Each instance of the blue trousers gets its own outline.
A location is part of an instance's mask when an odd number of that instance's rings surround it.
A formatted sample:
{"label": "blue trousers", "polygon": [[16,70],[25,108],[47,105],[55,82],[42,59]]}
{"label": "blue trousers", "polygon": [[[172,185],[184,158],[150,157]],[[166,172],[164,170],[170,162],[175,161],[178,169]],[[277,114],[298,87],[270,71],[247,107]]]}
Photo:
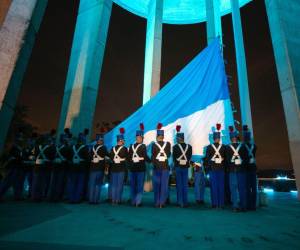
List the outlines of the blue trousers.
{"label": "blue trousers", "polygon": [[227,205],[231,204],[231,197],[230,190],[229,177],[229,173],[230,172],[226,171],[225,172],[224,187],[225,185],[224,194],[225,204]]}
{"label": "blue trousers", "polygon": [[177,198],[177,202],[180,206],[184,206],[188,204],[188,168],[183,168],[176,166],[176,180]]}
{"label": "blue trousers", "polygon": [[2,180],[0,187],[0,199],[3,197],[8,190],[8,189],[12,187],[14,192],[14,198],[17,200],[22,198],[23,191],[24,177],[24,170],[20,167],[14,167],[14,166],[9,169],[9,170],[6,177]]}
{"label": "blue trousers", "polygon": [[48,181],[51,175],[50,169],[46,167],[42,165],[35,169],[33,173],[32,192],[32,199],[35,201],[40,201],[42,198],[46,197]]}
{"label": "blue trousers", "polygon": [[25,169],[24,176],[23,186],[25,182],[25,180],[27,180],[28,186],[28,194],[27,194],[30,199],[32,196],[32,188],[33,174],[33,170],[31,169],[27,169],[26,171]]}
{"label": "blue trousers", "polygon": [[256,171],[249,171],[246,173],[247,191],[247,209],[256,209],[257,190],[257,180]]}
{"label": "blue trousers", "polygon": [[90,175],[88,168],[87,168],[83,171],[85,172],[84,177],[84,182],[83,186],[82,195],[83,199],[87,201],[88,199],[89,201],[89,173]]}
{"label": "blue trousers", "polygon": [[70,194],[69,201],[72,203],[77,203],[81,201],[83,197],[82,198],[84,186],[85,171],[71,171],[70,174]]}
{"label": "blue trousers", "polygon": [[45,173],[45,191],[43,195],[44,198],[46,198],[50,192],[51,180],[52,172],[52,168],[50,168],[48,167],[47,171]]}
{"label": "blue trousers", "polygon": [[107,196],[108,194],[108,199],[112,200],[112,174],[110,173],[109,180],[108,193]]}
{"label": "blue trousers", "polygon": [[14,195],[16,200],[21,199],[23,198],[24,188],[25,172],[23,168],[21,168],[17,170],[17,172],[16,179],[14,185],[15,194]]}
{"label": "blue trousers", "polygon": [[95,204],[100,202],[101,193],[101,189],[103,182],[104,175],[104,171],[100,170],[93,170],[95,171],[91,171],[89,177],[89,202]]}
{"label": "blue trousers", "polygon": [[240,204],[241,209],[245,210],[247,207],[247,180],[246,178],[247,176],[245,171],[242,171],[238,172],[238,188],[239,192]]}
{"label": "blue trousers", "polygon": [[195,171],[194,174],[194,184],[195,200],[198,201],[204,201],[205,187],[205,177],[203,172],[201,171]]}
{"label": "blue trousers", "polygon": [[237,208],[246,209],[247,205],[246,186],[246,176],[245,172],[239,171],[241,172],[230,172],[229,177],[230,186],[231,198],[232,206],[233,208]]}
{"label": "blue trousers", "polygon": [[68,170],[66,172],[66,177],[64,191],[64,199],[65,199],[69,200],[71,196],[71,190],[72,192],[71,187],[72,187],[71,180],[71,175],[72,171]]}
{"label": "blue trousers", "polygon": [[165,205],[166,200],[168,196],[168,188],[169,170],[167,169],[154,169],[153,174],[153,181],[154,197],[154,201],[156,206]]}
{"label": "blue trousers", "polygon": [[212,206],[219,207],[223,207],[224,205],[224,170],[213,170],[210,172],[210,176],[211,192]]}
{"label": "blue trousers", "polygon": [[111,175],[112,181],[112,185],[111,189],[112,193],[112,201],[115,202],[121,202],[122,198],[123,188],[124,183],[124,179],[125,173],[123,172],[112,172]]}
{"label": "blue trousers", "polygon": [[52,173],[51,182],[50,186],[49,197],[51,201],[58,201],[62,199],[63,197],[64,188],[65,182],[65,178],[66,172],[64,167],[62,166],[57,166],[55,164]]}
{"label": "blue trousers", "polygon": [[133,205],[137,205],[141,204],[143,192],[144,190],[144,184],[145,172],[131,172],[130,175],[130,180],[131,198],[131,204]]}
{"label": "blue trousers", "polygon": [[230,172],[229,177],[230,189],[231,197],[232,207],[235,208],[239,208],[238,201],[238,182],[237,173],[235,172]]}

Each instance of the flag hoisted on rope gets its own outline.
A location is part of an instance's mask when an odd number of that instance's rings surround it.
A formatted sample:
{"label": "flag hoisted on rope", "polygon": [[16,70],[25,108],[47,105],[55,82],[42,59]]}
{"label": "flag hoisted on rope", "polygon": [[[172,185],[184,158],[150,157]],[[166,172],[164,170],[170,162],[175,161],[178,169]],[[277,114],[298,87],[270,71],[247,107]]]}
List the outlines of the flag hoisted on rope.
{"label": "flag hoisted on rope", "polygon": [[125,128],[126,132],[125,136],[126,146],[135,142],[135,132],[138,128],[141,121],[144,125],[144,141],[147,146],[156,139],[156,127],[157,123],[162,122],[165,133],[165,140],[170,141],[173,145],[176,133],[176,125],[181,124],[181,131],[185,133],[185,141],[193,146],[193,158],[195,159],[202,155],[204,147],[209,144],[211,131],[217,123],[221,123],[223,129],[233,124],[233,118],[227,80],[224,63],[221,52],[219,39],[216,39],[200,53],[187,65],[149,101],[121,123],[115,128],[105,135],[105,142],[109,148],[115,144],[117,135],[120,127]]}

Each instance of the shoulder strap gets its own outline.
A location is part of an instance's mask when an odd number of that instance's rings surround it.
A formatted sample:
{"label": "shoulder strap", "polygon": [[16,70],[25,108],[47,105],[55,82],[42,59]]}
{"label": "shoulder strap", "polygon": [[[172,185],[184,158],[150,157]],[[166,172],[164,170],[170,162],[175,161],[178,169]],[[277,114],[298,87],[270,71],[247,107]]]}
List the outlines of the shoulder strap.
{"label": "shoulder strap", "polygon": [[165,157],[163,158],[167,159],[167,155],[165,151],[164,150],[167,144],[167,142],[164,142],[163,146],[160,146],[160,144],[156,142],[155,143],[160,150],[161,151],[157,154],[156,158],[157,160],[161,157]]}
{"label": "shoulder strap", "polygon": [[124,149],[124,146],[120,146],[116,151],[116,147],[117,146],[113,147],[114,156],[114,160],[115,162],[118,161],[124,161],[125,159],[126,158],[121,158],[119,155],[120,152],[123,147]]}
{"label": "shoulder strap", "polygon": [[96,154],[98,157],[98,150],[103,147],[103,145],[99,145],[95,150],[95,145],[92,149],[95,156]]}
{"label": "shoulder strap", "polygon": [[63,147],[64,149],[64,145],[63,145],[59,147],[57,145],[56,150],[56,151],[59,158],[64,161],[65,159],[61,153],[62,152],[60,152]]}
{"label": "shoulder strap", "polygon": [[133,143],[132,147],[133,153],[136,154],[137,154],[137,152],[140,146],[142,146],[142,144],[138,144],[135,148]]}
{"label": "shoulder strap", "polygon": [[177,158],[178,161],[183,159],[186,160],[187,160],[186,154],[188,150],[189,146],[187,143],[185,148],[184,150],[181,144],[178,144],[179,148],[181,152],[182,153],[180,157]]}
{"label": "shoulder strap", "polygon": [[73,160],[74,158],[77,159],[82,160],[79,155],[80,150],[85,147],[85,145],[81,145],[77,150],[75,145],[73,145],[73,153],[74,151]]}
{"label": "shoulder strap", "polygon": [[241,159],[240,154],[239,156],[239,151],[242,145],[243,144],[239,143],[237,148],[233,148],[235,147],[231,144],[229,145],[233,152],[233,157],[232,155],[231,162],[232,162],[236,159]]}
{"label": "shoulder strap", "polygon": [[43,147],[41,146],[43,145],[39,145],[39,153],[37,157],[39,159],[43,160],[47,160],[47,159],[44,153],[47,148],[49,148],[49,145],[47,145]]}
{"label": "shoulder strap", "polygon": [[159,143],[155,142],[155,143],[160,150],[161,153],[165,151],[164,150],[167,144],[167,142],[163,142],[165,143],[161,146]]}
{"label": "shoulder strap", "polygon": [[211,145],[215,152],[211,160],[214,161],[215,161],[216,158],[218,158],[222,160],[223,158],[221,157],[220,150],[222,146],[222,144],[219,144],[218,148],[215,148],[217,147],[213,144],[211,144]]}

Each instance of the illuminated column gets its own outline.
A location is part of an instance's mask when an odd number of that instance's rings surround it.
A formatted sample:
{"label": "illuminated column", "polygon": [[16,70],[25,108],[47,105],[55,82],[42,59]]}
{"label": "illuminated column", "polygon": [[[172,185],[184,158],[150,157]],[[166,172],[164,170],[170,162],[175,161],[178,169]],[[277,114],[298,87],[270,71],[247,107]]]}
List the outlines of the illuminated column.
{"label": "illuminated column", "polygon": [[17,100],[23,79],[31,54],[44,12],[47,5],[47,0],[43,0],[39,1],[35,0],[15,0],[8,2],[10,5],[5,17],[1,19],[3,22],[0,31],[0,125],[0,152],[2,151],[5,143],[7,134],[14,112]]}
{"label": "illuminated column", "polygon": [[81,0],[78,14],[72,48],[64,95],[58,130],[59,134],[65,127],[69,127],[75,135],[82,131],[86,128],[91,129],[92,125],[98,92],[99,81],[104,54],[112,6],[112,0]]}
{"label": "illuminated column", "polygon": [[238,80],[239,91],[240,103],[241,119],[243,125],[247,125],[253,132],[252,120],[250,100],[249,91],[247,71],[243,35],[241,20],[239,4],[239,0],[231,0],[232,16],[233,27],[234,33],[234,37],[236,57],[237,68]]}
{"label": "illuminated column", "polygon": [[144,76],[143,101],[143,105],[153,96],[159,91],[160,87],[161,58],[162,34],[162,29],[163,7],[163,0],[154,0],[150,2],[148,8],[147,26],[146,37],[145,59]]}
{"label": "illuminated column", "polygon": [[0,27],[2,26],[2,22],[3,23],[9,8],[12,1],[13,0],[1,0],[0,3]]}
{"label": "illuminated column", "polygon": [[220,10],[220,0],[205,0],[206,2],[206,17],[207,23],[206,21],[207,37],[207,43],[210,44],[216,37],[220,37],[220,41],[222,45],[222,28]]}
{"label": "illuminated column", "polygon": [[299,32],[300,28],[300,24],[298,20],[298,16],[300,9],[300,4],[298,0],[281,1],[273,0],[265,0],[266,7],[271,35],[278,76],[286,121],[289,139],[290,152],[294,170],[298,192],[298,198],[300,201],[300,120],[300,111],[299,107],[300,103],[300,37]]}
{"label": "illuminated column", "polygon": [[[213,41],[218,37],[220,38],[221,54],[223,49],[222,46],[222,25],[220,11],[220,0],[206,0],[206,19],[207,39],[207,43],[209,44]],[[230,98],[224,101],[225,121],[223,135],[224,135],[222,139],[224,143],[228,143],[229,141],[228,131],[229,130],[225,129],[234,124],[234,120],[233,115],[231,102]]]}

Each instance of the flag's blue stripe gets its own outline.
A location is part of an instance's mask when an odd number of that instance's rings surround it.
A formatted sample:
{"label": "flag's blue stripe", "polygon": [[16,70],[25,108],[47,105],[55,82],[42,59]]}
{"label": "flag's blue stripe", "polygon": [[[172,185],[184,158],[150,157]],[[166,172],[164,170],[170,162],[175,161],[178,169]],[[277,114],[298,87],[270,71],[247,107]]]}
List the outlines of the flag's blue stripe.
{"label": "flag's blue stripe", "polygon": [[115,141],[114,136],[117,134],[120,127],[124,127],[127,131],[126,136],[134,137],[134,132],[138,127],[140,122],[143,122],[145,126],[145,132],[155,129],[158,122],[160,122],[164,125],[170,124],[180,118],[185,117],[193,113],[204,109],[208,106],[220,100],[224,100],[229,98],[227,79],[225,72],[223,60],[220,49],[219,39],[217,39],[199,54],[186,66],[163,88],[159,91],[157,95],[134,113],[118,126],[106,135],[106,139],[109,143],[111,140]]}

